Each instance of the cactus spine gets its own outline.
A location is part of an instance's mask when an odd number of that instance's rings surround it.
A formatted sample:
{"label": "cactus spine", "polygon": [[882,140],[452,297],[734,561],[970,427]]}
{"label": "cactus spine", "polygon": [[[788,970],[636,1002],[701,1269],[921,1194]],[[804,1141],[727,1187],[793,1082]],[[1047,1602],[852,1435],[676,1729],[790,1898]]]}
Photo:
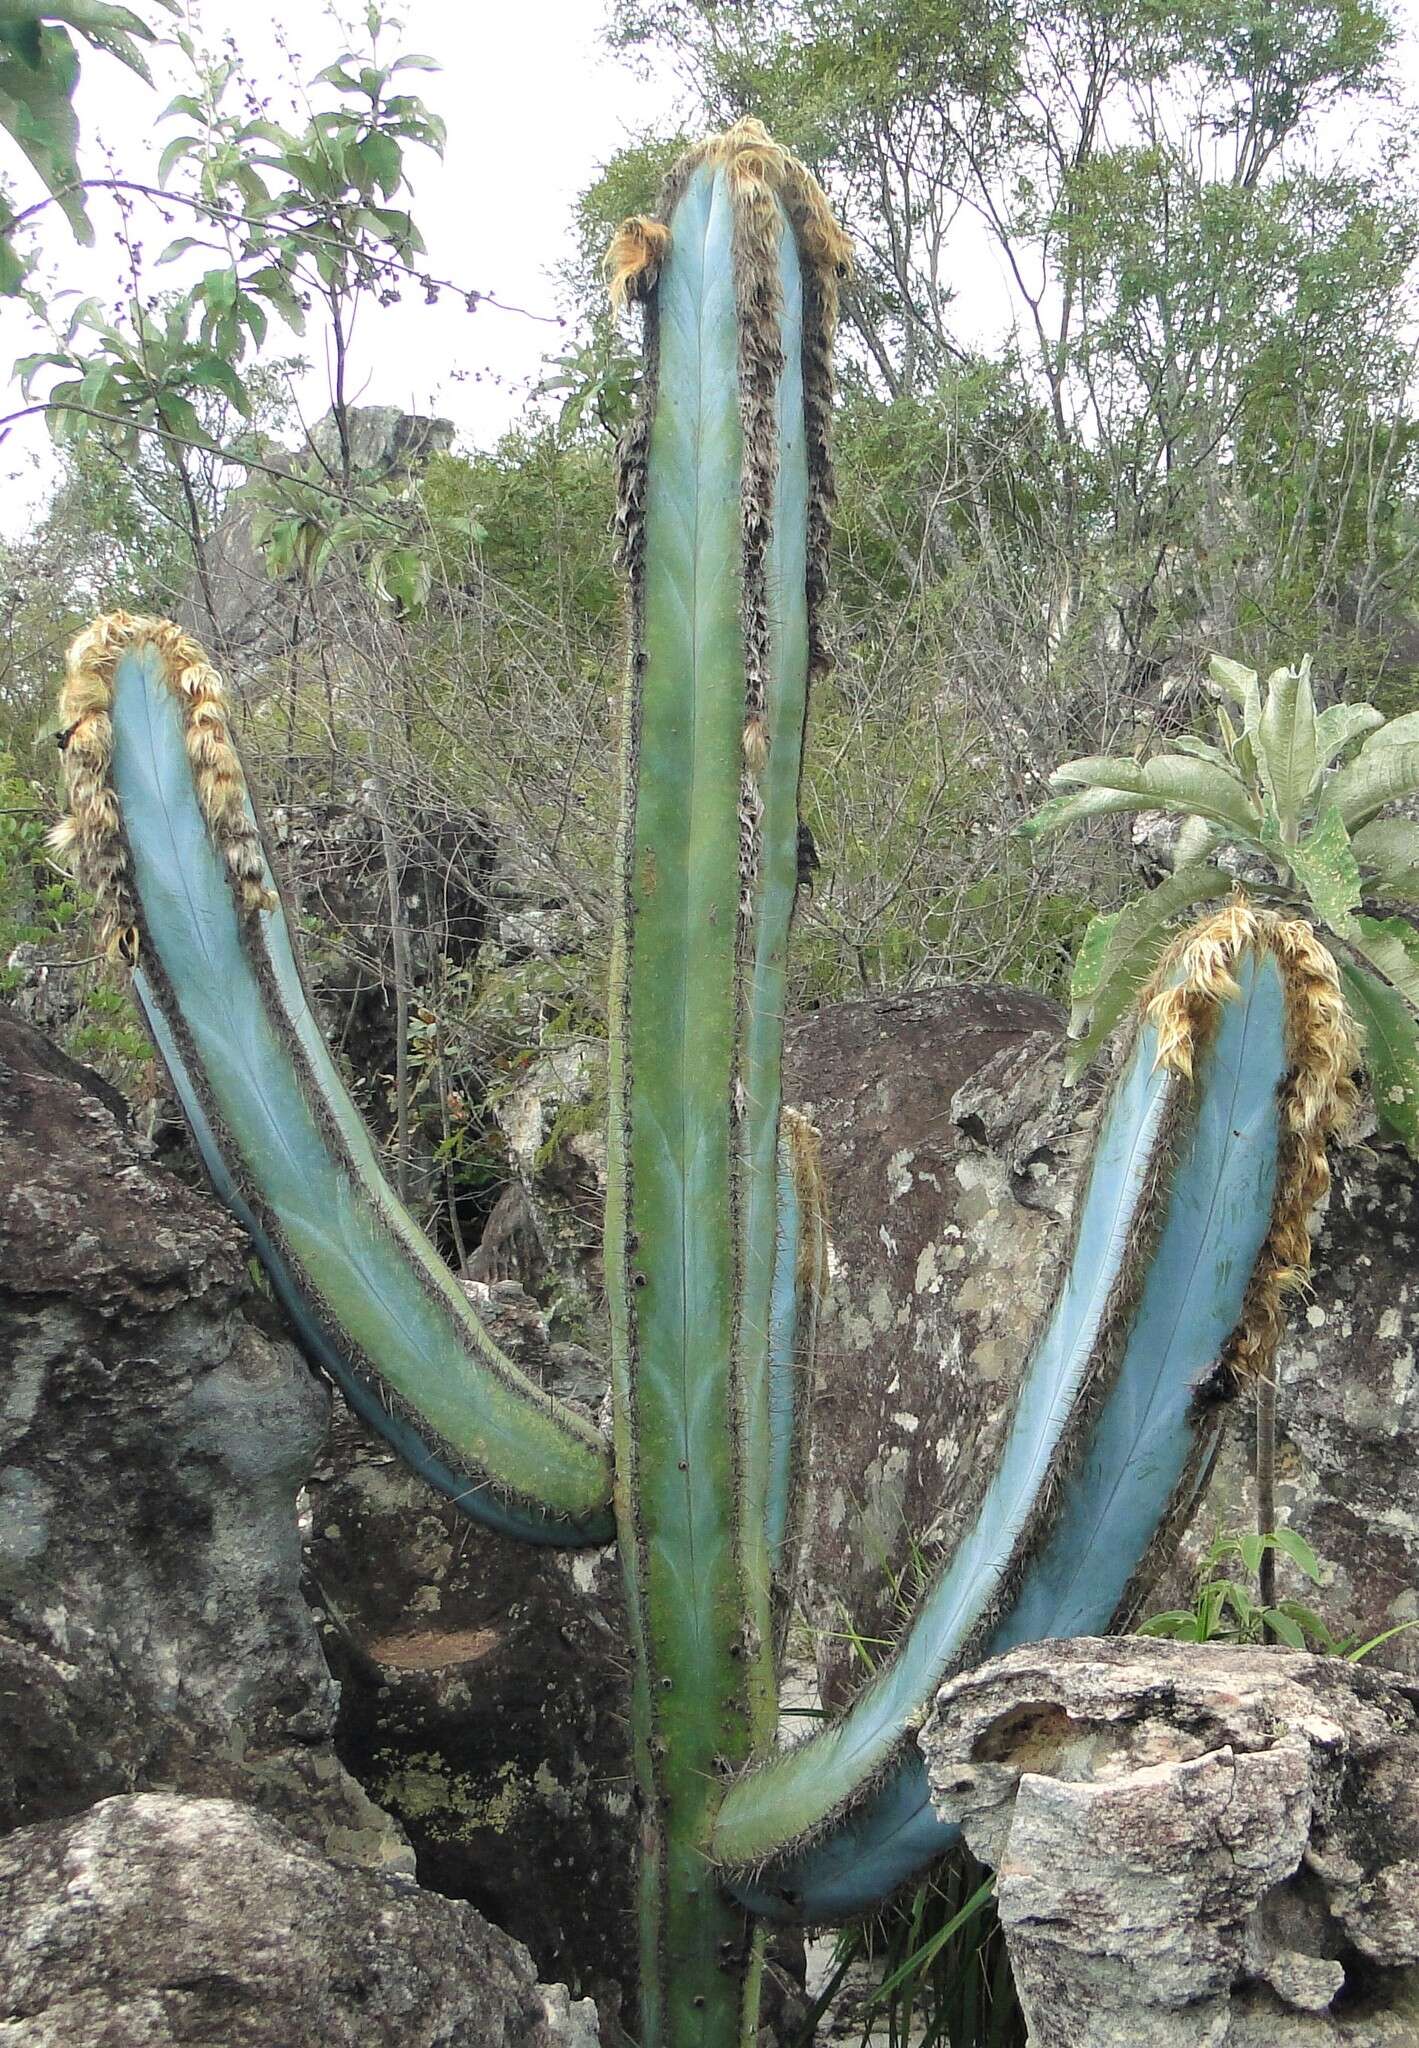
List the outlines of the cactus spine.
{"label": "cactus spine", "polygon": [[1235,904],[1180,943],[1148,996],[1100,1123],[1072,1246],[981,1506],[888,1665],[838,1724],[775,1757],[775,1649],[791,1589],[815,1326],[826,1275],[826,1222],[816,1135],[781,1102],[785,957],[796,890],[799,775],[808,686],[820,664],[831,484],[829,351],[846,246],[810,176],[750,121],[687,154],[671,175],[659,219],[627,222],[611,251],[613,293],[645,308],[646,372],[641,415],[624,448],[618,521],[631,601],[612,979],[606,1264],[612,1328],[613,1444],[523,1379],[491,1342],[391,1191],[318,1033],[214,675],[200,649],[167,623],[113,615],[74,644],[63,699],[72,844],[111,952],[133,966],[139,999],[218,1190],[247,1228],[308,1353],[413,1466],[473,1516],[541,1543],[619,1542],[634,1659],[633,1732],[641,1830],[641,2048],[733,2048],[756,2038],[759,1917],[833,1919],[872,1903],[951,1843],[930,1810],[912,1736],[943,1677],[1009,1642],[1114,1625],[1198,1490],[1225,1395],[1270,1366],[1284,1292],[1308,1263],[1307,1211],[1325,1185],[1325,1137],[1349,1102],[1352,1051],[1334,965],[1308,929]]}

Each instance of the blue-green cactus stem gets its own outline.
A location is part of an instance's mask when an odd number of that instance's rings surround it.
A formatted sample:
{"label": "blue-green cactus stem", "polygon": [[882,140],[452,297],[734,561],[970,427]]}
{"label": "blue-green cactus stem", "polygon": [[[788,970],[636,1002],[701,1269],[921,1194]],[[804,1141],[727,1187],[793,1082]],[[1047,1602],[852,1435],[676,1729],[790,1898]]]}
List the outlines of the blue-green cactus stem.
{"label": "blue-green cactus stem", "polygon": [[[372,1143],[336,1072],[314,1020],[221,709],[219,689],[198,648],[158,622],[109,621],[85,644],[65,694],[102,691],[106,703],[87,717],[111,738],[97,795],[82,782],[93,734],[70,740],[80,845],[121,864],[100,886],[127,905],[127,949],[141,962],[139,996],[216,1184],[248,1227],[309,1354],[339,1381],[361,1412],[467,1513],[540,1542],[603,1543],[611,1535],[609,1455],[594,1427],[550,1399],[502,1356],[442,1262],[389,1188]],[[120,831],[101,831],[110,804]]]}

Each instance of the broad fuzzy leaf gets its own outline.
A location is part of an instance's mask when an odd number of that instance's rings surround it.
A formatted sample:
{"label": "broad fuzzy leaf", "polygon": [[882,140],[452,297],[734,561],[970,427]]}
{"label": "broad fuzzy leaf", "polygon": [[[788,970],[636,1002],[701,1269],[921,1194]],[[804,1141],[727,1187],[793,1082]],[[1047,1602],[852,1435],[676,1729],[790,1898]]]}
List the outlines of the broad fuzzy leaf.
{"label": "broad fuzzy leaf", "polygon": [[1383,714],[1369,704],[1340,703],[1319,713],[1316,724],[1320,770],[1328,768],[1355,739],[1372,732],[1385,725]]}
{"label": "broad fuzzy leaf", "polygon": [[1156,965],[1178,918],[1204,903],[1224,900],[1236,886],[1233,878],[1212,867],[1191,866],[1169,877],[1155,889],[1133,900],[1111,919],[1096,962],[1091,958],[1088,969],[1094,985],[1082,999],[1076,990],[1070,1023],[1071,1042],[1066,1059],[1066,1079],[1077,1079],[1124,1014]]}
{"label": "broad fuzzy leaf", "polygon": [[1346,960],[1339,968],[1347,1000],[1365,1032],[1365,1059],[1373,1102],[1380,1121],[1397,1136],[1414,1156],[1419,1157],[1419,1027],[1404,1001],[1390,986],[1360,966]]}
{"label": "broad fuzzy leaf", "polygon": [[1415,1008],[1419,1010],[1419,931],[1401,918],[1378,919],[1358,915],[1347,935],[1355,946],[1392,986]]}
{"label": "broad fuzzy leaf", "polygon": [[1255,741],[1258,769],[1285,836],[1293,834],[1318,771],[1319,753],[1316,713],[1307,660],[1298,671],[1280,668],[1270,678]]}
{"label": "broad fuzzy leaf", "polygon": [[1336,772],[1329,786],[1328,799],[1336,805],[1351,833],[1374,818],[1387,803],[1419,791],[1419,743],[1377,745],[1384,735],[1376,734],[1356,759]]}
{"label": "broad fuzzy leaf", "polygon": [[1142,763],[1127,758],[1087,757],[1061,765],[1051,777],[1051,787],[1063,790],[1077,786],[1096,791],[1132,795],[1136,801],[1130,808],[1159,807],[1196,815],[1231,826],[1244,835],[1256,836],[1261,822],[1239,777],[1230,769],[1180,755],[1163,755]]}
{"label": "broad fuzzy leaf", "polygon": [[1305,840],[1285,850],[1319,920],[1336,932],[1348,931],[1361,899],[1361,874],[1338,808],[1328,804],[1316,829]]}

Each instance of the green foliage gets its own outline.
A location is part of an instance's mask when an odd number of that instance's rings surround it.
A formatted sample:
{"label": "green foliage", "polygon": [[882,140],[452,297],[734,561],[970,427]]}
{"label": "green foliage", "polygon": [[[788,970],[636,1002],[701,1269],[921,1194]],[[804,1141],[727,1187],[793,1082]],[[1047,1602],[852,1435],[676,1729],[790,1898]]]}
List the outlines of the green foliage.
{"label": "green foliage", "polygon": [[0,749],[0,994],[18,986],[23,976],[7,962],[17,945],[44,945],[66,930],[81,909],[73,884],[49,861],[45,841],[52,814],[50,791],[20,774],[14,758]]}
{"label": "green foliage", "polygon": [[[995,1878],[962,1849],[945,1860],[909,1898],[890,1906],[872,1921],[853,1924],[838,1936],[824,1986],[811,2005],[796,2039],[796,2048],[810,2048],[818,2025],[832,2007],[838,2038],[860,2038],[861,2048],[1002,2048],[1024,2048],[1025,2029],[994,1904]],[[855,1966],[869,1963],[876,1981],[861,2003],[843,2009],[843,1995]]]}
{"label": "green foliage", "polygon": [[1375,1105],[1380,1120],[1419,1157],[1419,1045],[1413,1013],[1419,1010],[1419,931],[1401,915],[1375,917],[1362,906],[1419,899],[1419,824],[1378,815],[1386,803],[1419,792],[1419,714],[1386,719],[1373,705],[1341,701],[1320,712],[1315,704],[1309,656],[1298,669],[1277,668],[1263,686],[1256,672],[1231,659],[1213,657],[1209,669],[1216,696],[1217,741],[1181,735],[1174,751],[1145,760],[1087,757],[1058,767],[1049,780],[1058,792],[1020,830],[1035,843],[1090,816],[1157,808],[1183,820],[1172,876],[1149,893],[1092,924],[1075,963],[1070,1070],[1077,1077],[1150,974],[1182,914],[1229,893],[1234,878],[1204,858],[1226,848],[1261,866],[1260,892],[1310,915],[1345,954],[1344,982],[1365,1037]]}
{"label": "green foliage", "polygon": [[1137,1633],[1185,1642],[1260,1643],[1272,1640],[1289,1648],[1361,1661],[1392,1638],[1419,1624],[1405,1622],[1368,1638],[1356,1631],[1337,1639],[1316,1609],[1287,1597],[1263,1607],[1244,1584],[1224,1572],[1228,1564],[1239,1564],[1254,1583],[1266,1551],[1287,1558],[1314,1587],[1323,1584],[1323,1567],[1306,1540],[1292,1529],[1217,1535],[1199,1561],[1192,1607],[1158,1613],[1141,1624]]}
{"label": "green foliage", "polygon": [[[116,58],[151,84],[139,43],[154,41],[152,28],[129,9],[106,0],[11,0],[0,20],[0,124],[24,152],[81,242],[92,242],[93,233],[86,209],[78,155],[80,136],[73,98],[79,75],[79,53],[74,36]],[[22,291],[30,261],[16,245],[14,219],[0,226],[0,296],[13,296]],[[176,0],[160,1],[176,12]]]}

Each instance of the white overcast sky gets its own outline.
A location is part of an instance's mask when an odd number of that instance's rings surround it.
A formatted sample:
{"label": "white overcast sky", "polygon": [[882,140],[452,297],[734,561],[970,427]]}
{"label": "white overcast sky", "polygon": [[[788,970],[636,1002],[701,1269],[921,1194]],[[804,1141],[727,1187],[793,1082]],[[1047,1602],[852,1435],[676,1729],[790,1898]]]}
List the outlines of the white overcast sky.
{"label": "white overcast sky", "polygon": [[[646,82],[606,56],[598,46],[601,0],[405,0],[386,8],[406,24],[394,47],[435,56],[443,69],[407,80],[448,123],[448,145],[442,165],[423,151],[413,152],[414,212],[427,241],[429,270],[547,316],[557,313],[557,292],[548,270],[570,253],[570,213],[580,191],[629,137],[674,123],[670,84]],[[400,306],[371,311],[355,345],[362,400],[453,416],[464,440],[488,445],[517,414],[545,355],[563,345],[555,328],[487,306],[471,317],[452,301],[431,310],[415,288]],[[161,49],[152,58],[156,91],[101,54],[85,51],[78,97],[86,172],[103,175],[106,145],[120,175],[152,179],[160,150],[180,125],[157,120],[168,99],[186,84],[184,59]],[[282,118],[280,81],[290,75],[269,13],[242,0],[203,0],[188,10],[208,46],[232,32],[254,78],[275,88],[274,118]],[[109,300],[122,273],[111,210],[101,198],[91,207],[98,237],[93,251],[80,249],[57,219],[45,229],[46,275]],[[280,0],[280,31],[303,58],[306,79],[343,45],[324,0]],[[11,505],[36,502],[47,469],[45,423],[37,419],[14,428],[0,450]],[[0,367],[45,343],[11,301],[0,307]],[[22,199],[37,197],[40,187],[7,138],[0,138],[4,169]],[[180,229],[148,220],[146,244],[154,255]],[[321,410],[326,381],[318,363],[301,399]],[[175,268],[152,273],[155,284],[178,276]],[[144,16],[162,25],[167,17],[148,5]],[[363,13],[359,0],[349,0],[341,14]],[[319,349],[314,334],[291,351]]]}
{"label": "white overcast sky", "polygon": [[[405,24],[397,46],[436,57],[442,72],[409,79],[449,124],[445,162],[415,154],[415,212],[427,239],[429,270],[548,316],[557,312],[557,293],[548,271],[569,253],[572,204],[600,166],[631,136],[674,126],[676,97],[671,81],[639,78],[600,49],[601,0],[389,0]],[[416,290],[400,307],[370,312],[355,344],[361,400],[450,415],[465,442],[488,446],[514,418],[559,340],[555,329],[488,305],[471,317],[452,302],[431,311]],[[154,92],[104,55],[85,51],[79,98],[85,169],[102,173],[106,146],[120,174],[150,179],[174,124],[157,119],[171,94],[186,83],[184,62],[175,51],[156,52]],[[189,18],[208,47],[232,33],[253,76],[273,91],[277,119],[289,67],[270,15],[245,0],[191,0]],[[99,243],[82,251],[52,215],[44,241],[48,276],[111,300],[122,274],[111,211],[99,200],[93,208]],[[0,446],[0,474],[7,486],[0,527],[13,532],[42,497],[52,469],[43,421],[17,425]],[[326,0],[280,0],[280,32],[303,59],[296,76],[307,79],[342,46]],[[12,302],[0,304],[0,366],[42,343]],[[1412,83],[1419,80],[1419,0],[1403,0],[1410,30],[1401,61]],[[0,138],[0,156],[22,199],[40,189],[7,138]],[[317,361],[299,396],[312,413],[324,408],[325,377]],[[144,230],[152,254],[176,230],[149,219]],[[343,13],[363,13],[362,0],[347,0]],[[143,11],[161,24],[168,18],[151,5]],[[315,336],[291,349],[320,350]]]}

